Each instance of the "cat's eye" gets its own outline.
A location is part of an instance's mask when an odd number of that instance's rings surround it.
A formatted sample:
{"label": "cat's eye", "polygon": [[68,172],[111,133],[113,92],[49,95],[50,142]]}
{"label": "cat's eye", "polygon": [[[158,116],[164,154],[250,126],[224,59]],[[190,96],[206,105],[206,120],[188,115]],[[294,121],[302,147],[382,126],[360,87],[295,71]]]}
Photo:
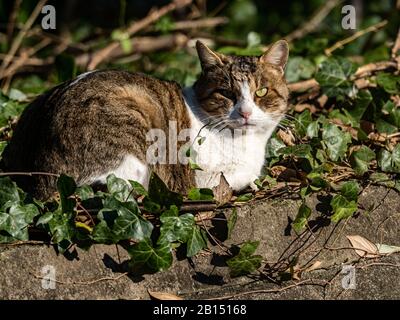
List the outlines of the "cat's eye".
{"label": "cat's eye", "polygon": [[215,92],[229,99],[232,99],[233,100],[235,96],[234,95],[232,91],[224,89],[217,89],[219,90],[215,90]]}
{"label": "cat's eye", "polygon": [[266,95],[268,91],[268,88],[264,87],[259,89],[255,92],[257,96],[258,97],[262,97]]}

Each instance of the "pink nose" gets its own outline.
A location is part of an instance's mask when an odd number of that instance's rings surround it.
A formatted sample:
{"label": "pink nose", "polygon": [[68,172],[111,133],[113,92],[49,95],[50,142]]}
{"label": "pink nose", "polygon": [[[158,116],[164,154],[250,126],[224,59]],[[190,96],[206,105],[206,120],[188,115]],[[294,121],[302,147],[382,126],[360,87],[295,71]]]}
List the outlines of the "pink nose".
{"label": "pink nose", "polygon": [[243,112],[239,111],[239,114],[244,118],[247,120],[248,120],[252,113],[250,112]]}

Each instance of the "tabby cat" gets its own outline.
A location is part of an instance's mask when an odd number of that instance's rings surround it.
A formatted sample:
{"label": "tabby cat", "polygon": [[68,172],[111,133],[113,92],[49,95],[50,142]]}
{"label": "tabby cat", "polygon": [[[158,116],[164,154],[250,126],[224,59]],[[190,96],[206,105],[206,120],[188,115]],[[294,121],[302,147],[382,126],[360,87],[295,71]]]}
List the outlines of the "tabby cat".
{"label": "tabby cat", "polygon": [[[287,109],[288,91],[284,76],[284,70],[288,57],[287,41],[281,40],[273,44],[261,57],[239,56],[230,56],[214,52],[201,42],[197,42],[196,46],[202,69],[202,73],[192,87],[182,89],[176,82],[160,80],[143,74],[112,70],[88,72],[56,87],[39,97],[25,109],[3,154],[3,171],[62,173],[72,176],[79,185],[104,183],[107,176],[112,173],[121,178],[138,181],[146,187],[152,170],[173,190],[184,193],[191,187],[212,187],[218,184],[222,172],[233,189],[238,190],[251,186],[260,173],[265,159],[265,149],[266,143]],[[45,199],[52,195],[56,188],[56,177],[48,175],[16,176],[17,183],[36,198]],[[149,156],[156,142],[152,133],[162,131],[167,138],[166,145],[167,161],[152,161]],[[181,154],[190,147],[190,153],[196,155],[195,162],[203,170],[193,170]],[[183,139],[179,133],[188,128],[190,133]],[[156,159],[164,150],[158,150],[153,155]],[[171,141],[175,134],[179,137],[176,142]],[[178,159],[173,164],[169,159]]]}

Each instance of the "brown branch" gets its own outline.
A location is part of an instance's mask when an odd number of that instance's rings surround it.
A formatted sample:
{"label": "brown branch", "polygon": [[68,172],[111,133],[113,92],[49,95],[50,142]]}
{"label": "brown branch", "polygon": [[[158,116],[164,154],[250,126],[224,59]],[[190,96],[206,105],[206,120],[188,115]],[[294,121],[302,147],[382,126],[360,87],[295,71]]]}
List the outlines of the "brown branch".
{"label": "brown branch", "polygon": [[19,175],[28,176],[43,175],[57,177],[59,177],[59,175],[57,174],[45,172],[0,172],[0,176],[10,176]]}
{"label": "brown branch", "polygon": [[382,61],[380,62],[370,63],[362,66],[358,68],[354,75],[355,79],[366,77],[378,71],[382,71],[388,69],[397,67],[396,63],[392,61]]}
{"label": "brown branch", "polygon": [[[112,281],[117,280],[127,275],[129,273],[127,272],[126,272],[116,277],[105,277],[93,280],[85,281],[73,281],[69,282],[57,280],[51,280],[55,282],[55,283],[67,285],[90,285],[103,281]],[[30,273],[31,275],[38,279],[42,279],[49,280],[48,277],[45,277],[39,276],[31,272]]]}
{"label": "brown branch", "polygon": [[332,52],[340,48],[342,48],[347,44],[357,39],[362,36],[371,32],[375,32],[384,27],[388,22],[387,20],[384,20],[367,28],[359,31],[350,36],[335,43],[334,45],[330,47],[325,49],[325,53],[328,57],[329,56],[333,53]]}
{"label": "brown branch", "polygon": [[330,12],[332,9],[342,2],[342,0],[328,0],[316,11],[310,19],[298,29],[294,31],[285,37],[284,38],[289,42],[301,38],[310,33],[314,31]]}
{"label": "brown branch", "polygon": [[191,20],[179,21],[174,23],[171,29],[174,31],[178,31],[190,29],[208,28],[212,28],[223,24],[227,24],[230,20],[226,17],[214,17],[210,18],[207,18],[195,20]]}
{"label": "brown branch", "polygon": [[27,240],[23,241],[19,241],[8,243],[0,243],[0,246],[13,246],[30,245],[48,245],[52,244],[52,243],[44,241],[34,240]]}
{"label": "brown branch", "polygon": [[397,54],[400,49],[400,27],[398,33],[393,47],[392,48],[392,57],[394,60],[397,56]]}
{"label": "brown branch", "polygon": [[313,78],[311,79],[302,81],[288,84],[289,90],[292,92],[301,92],[309,90],[309,89],[319,87],[319,86],[318,82],[314,79]]}
{"label": "brown branch", "polygon": [[355,267],[358,269],[362,269],[372,266],[387,266],[396,267],[400,268],[400,264],[389,263],[381,262],[373,262],[375,263],[371,263],[364,265]]}
{"label": "brown branch", "polygon": [[36,6],[28,19],[14,40],[9,51],[7,56],[6,57],[3,61],[0,68],[0,76],[8,66],[11,61],[13,57],[17,52],[26,34],[29,30],[34,22],[41,11],[42,7],[44,6],[47,1],[48,0],[40,0]]}
{"label": "brown branch", "polygon": [[[36,46],[32,47],[21,53],[21,54],[18,59],[12,60],[14,62],[0,75],[0,79],[11,77],[12,77],[19,68],[24,65],[29,58],[37,52],[39,51],[51,43],[51,40],[46,38],[39,42]],[[3,87],[3,91],[7,91],[7,88]]]}
{"label": "brown branch", "polygon": [[[131,38],[132,50],[134,54],[138,54],[163,50],[168,50],[185,46],[189,38],[182,34],[179,33],[155,37],[137,37]],[[37,70],[49,67],[54,64],[54,57],[49,57],[44,59],[22,56],[12,57],[16,61],[24,58],[24,63],[19,65],[18,69],[13,70],[15,74],[36,68]],[[91,54],[87,53],[83,53],[75,58],[75,62],[78,66],[85,67],[89,62],[91,58]],[[114,59],[126,55],[121,48],[117,47],[110,55],[107,59]],[[0,59],[4,58],[6,55],[0,53]]]}
{"label": "brown branch", "polygon": [[7,28],[7,41],[10,46],[12,42],[12,38],[14,31],[16,18],[21,4],[22,2],[22,0],[16,0],[14,3],[14,5],[8,21]]}
{"label": "brown branch", "polygon": [[[190,4],[193,0],[176,0],[171,3],[157,10],[153,10],[144,18],[130,25],[125,31],[127,35],[131,36],[146,27],[158,20],[165,15],[171,12],[184,7]],[[114,50],[120,47],[120,43],[118,41],[114,41],[106,47],[101,49],[94,53],[93,57],[88,65],[88,69],[92,70],[96,68],[98,64],[108,59],[108,58]]]}
{"label": "brown branch", "polygon": [[[137,37],[131,38],[132,48],[132,53],[141,53],[152,52],[162,50],[166,50],[184,46],[187,43],[188,39],[186,36],[180,33],[156,37]],[[118,45],[112,48],[112,50],[107,52],[107,57],[102,58],[104,62],[104,60],[109,60],[125,55],[121,47]],[[75,59],[77,65],[81,66],[85,66],[88,64],[92,64],[93,60],[91,54],[86,53],[79,56]]]}
{"label": "brown branch", "polygon": [[237,298],[241,296],[252,294],[267,293],[277,293],[282,292],[295,287],[300,286],[307,283],[310,283],[311,279],[307,279],[296,283],[282,288],[276,289],[265,289],[249,291],[220,297],[211,298],[205,299],[208,300],[222,300],[233,299]]}
{"label": "brown branch", "polygon": [[214,203],[208,202],[210,203],[185,203],[182,205],[180,210],[183,212],[199,212],[212,211],[216,209],[217,207],[218,206]]}

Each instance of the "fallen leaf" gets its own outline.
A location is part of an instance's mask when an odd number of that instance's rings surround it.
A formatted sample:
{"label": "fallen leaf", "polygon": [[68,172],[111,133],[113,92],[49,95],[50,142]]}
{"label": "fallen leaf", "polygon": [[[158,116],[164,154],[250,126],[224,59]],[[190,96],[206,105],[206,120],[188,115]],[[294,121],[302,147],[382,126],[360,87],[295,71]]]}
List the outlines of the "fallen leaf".
{"label": "fallen leaf", "polygon": [[288,169],[285,166],[277,165],[271,168],[270,169],[271,176],[275,178],[279,177],[282,173],[283,172]]}
{"label": "fallen leaf", "polygon": [[346,236],[355,250],[358,255],[362,257],[370,258],[374,258],[379,257],[379,252],[377,246],[368,240],[358,235],[355,235],[351,236]]}
{"label": "fallen leaf", "polygon": [[319,269],[322,264],[322,262],[320,261],[315,261],[312,265],[305,269],[304,272],[309,272],[314,270]]}
{"label": "fallen leaf", "polygon": [[221,171],[219,186],[213,187],[214,198],[220,207],[230,201],[233,194],[233,191],[223,174]]}
{"label": "fallen leaf", "polygon": [[204,211],[206,212],[202,212],[195,215],[195,221],[198,222],[205,220],[209,220],[215,217],[215,212],[213,211]]}
{"label": "fallen leaf", "polygon": [[376,243],[378,244],[376,244],[379,254],[389,255],[393,253],[400,252],[400,247],[398,246],[394,246],[383,244]]}
{"label": "fallen leaf", "polygon": [[160,292],[155,292],[148,290],[148,294],[149,294],[151,298],[158,300],[182,300],[184,299],[176,295],[170,293]]}
{"label": "fallen leaf", "polygon": [[294,144],[295,138],[292,133],[292,132],[288,130],[286,131],[279,129],[277,133],[277,136],[288,146],[293,146]]}

